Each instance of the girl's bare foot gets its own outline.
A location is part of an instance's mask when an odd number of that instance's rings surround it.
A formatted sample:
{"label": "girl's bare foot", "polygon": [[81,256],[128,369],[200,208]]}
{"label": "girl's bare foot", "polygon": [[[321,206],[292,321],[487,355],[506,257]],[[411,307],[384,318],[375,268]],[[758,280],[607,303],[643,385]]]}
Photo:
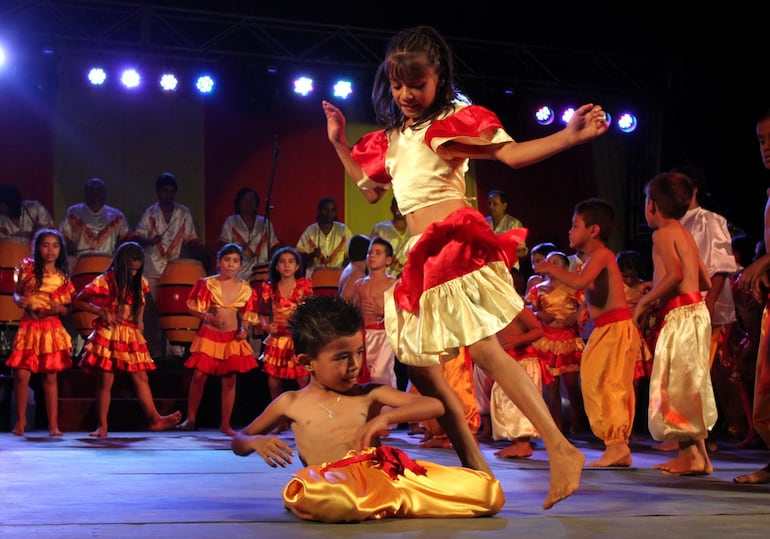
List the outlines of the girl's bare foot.
{"label": "girl's bare foot", "polygon": [[235,436],[235,431],[231,428],[232,427],[228,425],[226,426],[221,426],[220,429],[221,432],[228,436]]}
{"label": "girl's bare foot", "polygon": [[25,431],[25,424],[19,423],[17,422],[11,432],[15,435],[18,436],[23,436]]}
{"label": "girl's bare foot", "polygon": [[770,483],[770,464],[761,469],[747,474],[737,476],[733,478],[733,483],[744,484],[763,484]]}
{"label": "girl's bare foot", "polygon": [[63,436],[63,432],[57,428],[53,428],[49,430],[49,436],[54,437],[56,437]]}
{"label": "girl's bare foot", "polygon": [[575,447],[565,440],[555,447],[549,448],[548,453],[550,464],[550,473],[549,490],[542,508],[549,509],[560,501],[568,497],[576,491],[579,485],[585,460],[585,456]]}
{"label": "girl's bare foot", "polygon": [[182,416],[180,410],[173,413],[165,416],[160,416],[155,420],[151,422],[150,426],[150,430],[155,431],[159,431],[171,429],[175,427],[181,420]]}
{"label": "girl's bare foot", "polygon": [[104,427],[100,427],[98,428],[94,431],[89,434],[89,436],[94,437],[104,437],[108,436],[108,430],[106,426]]}
{"label": "girl's bare foot", "polygon": [[529,440],[515,439],[511,445],[496,452],[494,454],[502,458],[527,458],[533,455],[532,447]]}
{"label": "girl's bare foot", "polygon": [[599,459],[588,464],[589,467],[597,468],[598,467],[628,467],[633,463],[629,446],[625,443],[619,443],[617,444],[612,444],[607,446],[604,452]]}

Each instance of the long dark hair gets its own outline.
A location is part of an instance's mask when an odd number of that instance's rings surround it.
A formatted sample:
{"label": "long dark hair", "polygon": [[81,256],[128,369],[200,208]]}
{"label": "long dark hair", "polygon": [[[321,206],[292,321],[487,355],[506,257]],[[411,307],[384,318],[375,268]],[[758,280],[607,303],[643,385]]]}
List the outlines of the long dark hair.
{"label": "long dark hair", "polygon": [[298,251],[294,248],[289,246],[284,246],[275,251],[271,259],[269,266],[269,274],[271,285],[274,291],[277,290],[277,286],[281,279],[281,275],[277,268],[278,260],[282,254],[290,253],[294,256],[298,264],[298,268],[294,275],[297,280],[303,276],[305,272],[302,258]]}
{"label": "long dark hair", "polygon": [[406,118],[394,100],[391,91],[391,80],[406,81],[416,80],[425,76],[425,69],[431,67],[435,68],[438,78],[435,98],[423,116],[417,119],[413,127],[417,127],[453,109],[453,102],[458,99],[468,101],[457,90],[454,83],[453,55],[450,47],[437,30],[429,26],[422,25],[403,30],[392,37],[388,44],[385,58],[376,71],[372,94],[372,101],[377,120],[385,125],[386,130],[398,129],[404,125]]}
{"label": "long dark hair", "polygon": [[36,289],[42,285],[45,263],[40,250],[40,246],[45,237],[52,236],[56,238],[60,245],[60,252],[55,262],[55,267],[64,274],[66,278],[69,278],[69,270],[64,238],[58,230],[49,228],[42,228],[37,231],[34,237],[33,242],[34,273],[36,280]]}
{"label": "long dark hair", "polygon": [[[126,305],[131,298],[131,315],[134,322],[138,323],[139,312],[142,306],[143,291],[142,286],[142,279],[144,264],[144,253],[142,247],[137,243],[132,241],[121,244],[114,253],[113,258],[108,270],[114,273],[117,290],[118,305]],[[143,261],[135,275],[131,275],[131,261]]]}

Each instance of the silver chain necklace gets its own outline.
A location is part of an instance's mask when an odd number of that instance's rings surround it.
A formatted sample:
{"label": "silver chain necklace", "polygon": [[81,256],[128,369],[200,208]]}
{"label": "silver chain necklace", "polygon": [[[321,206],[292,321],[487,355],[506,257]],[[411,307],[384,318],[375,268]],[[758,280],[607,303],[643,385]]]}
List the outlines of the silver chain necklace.
{"label": "silver chain necklace", "polygon": [[317,405],[327,412],[328,419],[334,419],[334,411],[339,403],[343,395],[338,395],[333,405],[329,408],[317,400],[316,403]]}

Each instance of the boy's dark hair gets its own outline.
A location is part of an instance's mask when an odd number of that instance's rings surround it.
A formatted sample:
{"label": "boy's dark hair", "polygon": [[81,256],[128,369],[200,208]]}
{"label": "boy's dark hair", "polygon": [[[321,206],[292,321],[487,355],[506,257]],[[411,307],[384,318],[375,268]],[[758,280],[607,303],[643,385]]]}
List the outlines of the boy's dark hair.
{"label": "boy's dark hair", "polygon": [[132,275],[130,261],[144,261],[144,252],[141,246],[136,242],[130,241],[120,245],[115,252],[108,270],[113,271],[117,288],[117,297],[119,305],[129,304],[130,298],[132,320],[137,323],[142,304],[143,286],[142,288],[143,263],[139,268],[135,275]]}
{"label": "boy's dark hair", "polygon": [[371,240],[370,244],[376,244],[381,245],[385,248],[386,256],[391,257],[393,256],[393,248],[391,243],[387,240],[381,237],[377,236]]}
{"label": "boy's dark hair", "polygon": [[178,184],[175,175],[169,172],[164,172],[157,177],[156,182],[156,192],[160,191],[163,187],[168,186],[172,186],[176,190],[178,190]]}
{"label": "boy's dark hair", "polygon": [[746,267],[754,261],[757,243],[755,239],[746,234],[740,234],[733,237],[731,241],[733,252],[736,256],[736,260],[741,266]]}
{"label": "boy's dark hair", "polygon": [[238,244],[234,243],[227,243],[221,247],[217,253],[217,261],[221,260],[223,256],[230,254],[238,254],[242,263],[243,259],[243,251],[242,247]]}
{"label": "boy's dark hair", "polygon": [[351,336],[363,331],[363,317],[358,307],[337,296],[309,296],[295,310],[287,323],[292,336],[295,352],[299,354],[307,354],[312,357],[316,357],[324,347],[334,340],[343,337]]}
{"label": "boy's dark hair", "polygon": [[364,261],[366,258],[368,249],[371,239],[367,236],[363,234],[357,234],[352,236],[348,243],[348,257],[350,261]]}
{"label": "boy's dark hair", "polygon": [[663,172],[658,174],[649,181],[645,187],[645,193],[648,198],[655,203],[663,217],[671,219],[681,219],[685,214],[689,208],[693,193],[693,182],[687,175],[675,172]]}
{"label": "boy's dark hair", "polygon": [[550,242],[542,242],[534,246],[530,251],[530,256],[535,254],[539,254],[545,257],[550,253],[558,250],[557,246]]}
{"label": "boy's dark hair", "polygon": [[593,197],[580,202],[574,207],[574,213],[582,217],[586,226],[591,226],[596,225],[600,227],[599,239],[606,244],[612,234],[615,224],[615,213],[614,208],[610,202],[604,199]]}
{"label": "boy's dark hair", "polygon": [[40,246],[45,236],[53,236],[59,241],[61,249],[59,254],[55,262],[55,267],[60,271],[68,278],[69,274],[68,258],[67,257],[65,240],[61,232],[56,229],[48,228],[42,228],[37,231],[33,240],[32,254],[34,262],[34,272],[36,280],[36,289],[39,289],[43,281],[45,261],[40,251]]}
{"label": "boy's dark hair", "polygon": [[625,250],[616,254],[616,261],[621,272],[626,271],[634,271],[638,277],[642,274],[644,264],[642,255],[638,251],[632,250]]}
{"label": "boy's dark hair", "polygon": [[295,273],[295,278],[298,279],[304,276],[305,270],[302,257],[296,249],[290,246],[284,246],[275,251],[275,252],[271,258],[268,269],[268,274],[273,290],[277,289],[278,284],[281,279],[281,275],[277,267],[278,261],[281,255],[288,253],[292,254],[297,261],[298,267]]}

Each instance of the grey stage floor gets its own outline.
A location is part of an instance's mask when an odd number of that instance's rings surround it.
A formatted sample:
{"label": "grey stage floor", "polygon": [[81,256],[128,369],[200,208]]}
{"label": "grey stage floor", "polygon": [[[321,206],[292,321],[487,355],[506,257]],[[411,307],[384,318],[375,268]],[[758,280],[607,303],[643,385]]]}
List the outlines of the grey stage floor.
{"label": "grey stage floor", "polygon": [[[61,438],[51,438],[41,429],[19,438],[7,432],[0,433],[0,537],[50,538],[226,538],[258,537],[262,539],[306,537],[429,538],[491,537],[584,538],[717,537],[722,538],[767,537],[770,530],[770,485],[735,485],[732,476],[762,467],[770,458],[769,451],[735,449],[730,442],[722,443],[713,456],[715,471],[712,476],[690,477],[665,476],[651,467],[672,455],[651,450],[652,440],[638,440],[633,443],[634,467],[627,469],[585,470],[579,492],[548,511],[541,509],[549,476],[542,443],[528,460],[502,460],[492,454],[506,442],[482,442],[482,448],[503,486],[508,501],[497,517],[473,519],[394,519],[353,524],[324,524],[301,521],[282,508],[280,492],[292,469],[271,469],[258,457],[237,457],[230,451],[228,438],[214,430],[180,433],[115,432],[105,439],[92,439],[85,433],[67,433]],[[455,466],[458,462],[452,450],[418,448],[420,438],[396,429],[385,442],[406,450],[413,457]],[[593,438],[585,437],[573,440],[590,460],[598,457],[601,448]]]}

